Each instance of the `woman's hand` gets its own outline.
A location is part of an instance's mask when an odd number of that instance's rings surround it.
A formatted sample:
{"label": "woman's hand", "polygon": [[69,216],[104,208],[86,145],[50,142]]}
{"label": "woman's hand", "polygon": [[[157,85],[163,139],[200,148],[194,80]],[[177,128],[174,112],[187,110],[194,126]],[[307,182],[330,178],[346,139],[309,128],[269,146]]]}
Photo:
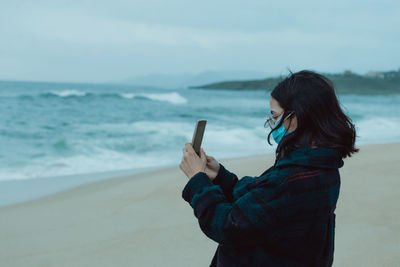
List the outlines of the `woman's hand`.
{"label": "woman's hand", "polygon": [[200,155],[200,157],[197,155],[193,148],[191,143],[186,143],[184,148],[183,149],[183,157],[181,162],[179,166],[180,168],[185,174],[189,179],[199,172],[205,172],[207,160],[204,152],[201,148]]}
{"label": "woman's hand", "polygon": [[205,171],[207,175],[208,175],[211,180],[214,180],[219,172],[220,166],[218,162],[214,157],[208,156],[206,155],[207,162],[206,166],[206,170]]}

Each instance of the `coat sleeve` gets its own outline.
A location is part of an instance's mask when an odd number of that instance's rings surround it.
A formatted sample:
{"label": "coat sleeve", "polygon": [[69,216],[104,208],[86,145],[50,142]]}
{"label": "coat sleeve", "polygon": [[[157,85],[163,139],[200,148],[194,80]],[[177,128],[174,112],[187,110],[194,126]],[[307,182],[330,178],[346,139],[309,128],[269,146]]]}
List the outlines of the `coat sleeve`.
{"label": "coat sleeve", "polygon": [[207,236],[221,245],[232,246],[242,246],[255,245],[266,241],[266,238],[272,238],[273,234],[273,230],[277,223],[283,215],[284,208],[283,207],[287,202],[287,196],[284,183],[277,186],[266,186],[256,187],[231,203],[229,201],[220,187],[214,184],[208,176],[203,172],[199,172],[192,177],[183,189],[182,196],[192,207],[197,218],[201,229]]}
{"label": "coat sleeve", "polygon": [[220,165],[219,171],[217,175],[214,180],[212,180],[213,183],[220,186],[228,201],[231,202],[233,201],[233,189],[238,181],[238,180],[237,176],[233,173],[229,172],[222,164],[218,164]]}

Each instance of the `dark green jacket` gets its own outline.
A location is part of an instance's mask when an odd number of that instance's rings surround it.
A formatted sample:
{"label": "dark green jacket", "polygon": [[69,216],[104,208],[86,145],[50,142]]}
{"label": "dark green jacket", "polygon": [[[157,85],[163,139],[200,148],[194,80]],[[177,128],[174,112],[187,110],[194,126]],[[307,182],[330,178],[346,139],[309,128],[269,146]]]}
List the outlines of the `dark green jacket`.
{"label": "dark green jacket", "polygon": [[210,266],[224,266],[228,267],[247,266],[331,266],[333,261],[334,243],[335,216],[334,212],[339,193],[340,183],[340,175],[338,169],[343,166],[343,161],[335,149],[325,148],[302,148],[292,152],[287,156],[278,161],[261,175],[256,177],[245,176],[240,179],[234,174],[225,169],[221,163],[217,177],[212,181],[204,172],[199,172],[190,179],[182,191],[182,196],[192,207],[201,229],[208,237],[218,243],[218,247],[215,253]]}

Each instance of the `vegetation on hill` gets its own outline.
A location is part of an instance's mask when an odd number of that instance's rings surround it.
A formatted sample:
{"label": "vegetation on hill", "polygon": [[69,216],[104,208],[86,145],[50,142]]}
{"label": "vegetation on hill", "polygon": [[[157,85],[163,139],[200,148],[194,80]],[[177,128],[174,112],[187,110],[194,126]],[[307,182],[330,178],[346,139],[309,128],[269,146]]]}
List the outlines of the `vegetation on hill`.
{"label": "vegetation on hill", "polygon": [[[400,94],[400,68],[398,71],[378,72],[369,72],[364,75],[359,75],[348,70],[342,73],[335,74],[321,73],[332,81],[336,91],[336,93],[349,94]],[[192,86],[191,88],[237,90],[272,90],[279,82],[286,77],[272,77],[259,80],[235,81],[227,81],[208,84],[200,86]]]}

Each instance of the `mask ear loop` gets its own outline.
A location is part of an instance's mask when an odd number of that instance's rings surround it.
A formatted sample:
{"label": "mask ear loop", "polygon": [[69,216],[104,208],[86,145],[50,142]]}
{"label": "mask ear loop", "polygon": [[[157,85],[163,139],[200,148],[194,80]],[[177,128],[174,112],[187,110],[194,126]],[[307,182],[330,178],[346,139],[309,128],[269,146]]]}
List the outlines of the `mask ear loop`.
{"label": "mask ear loop", "polygon": [[[286,119],[291,117],[294,113],[294,111],[291,111],[286,118]],[[290,128],[292,121],[291,119],[289,123],[288,130]],[[292,132],[295,130],[291,131]]]}
{"label": "mask ear loop", "polygon": [[[282,125],[284,121],[294,114],[294,111],[291,111],[284,119],[282,122]],[[284,126],[285,134],[288,133],[288,132]],[[289,127],[290,129],[291,122],[290,120]]]}
{"label": "mask ear loop", "polygon": [[285,120],[290,117],[290,116],[294,114],[294,111],[292,111],[285,117],[284,121]]}
{"label": "mask ear loop", "polygon": [[[292,115],[293,115],[294,112],[292,110],[282,121],[282,123]],[[281,121],[281,120],[282,119],[278,120]]]}

